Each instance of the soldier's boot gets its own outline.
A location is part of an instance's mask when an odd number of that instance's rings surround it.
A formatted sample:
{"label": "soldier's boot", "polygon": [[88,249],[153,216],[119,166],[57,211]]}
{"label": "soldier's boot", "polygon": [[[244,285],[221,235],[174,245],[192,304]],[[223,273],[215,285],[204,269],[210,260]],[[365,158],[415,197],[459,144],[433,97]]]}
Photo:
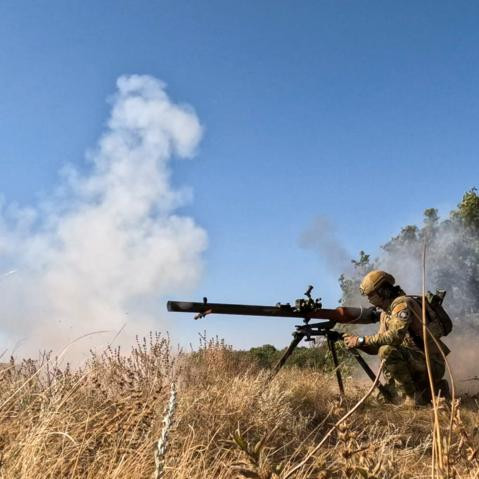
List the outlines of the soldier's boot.
{"label": "soldier's boot", "polygon": [[427,405],[427,400],[425,400],[424,395],[419,392],[417,392],[411,395],[405,395],[405,398],[403,404],[402,402],[402,406],[410,408],[415,408]]}
{"label": "soldier's boot", "polygon": [[383,384],[383,388],[384,388],[386,392],[386,397],[383,393],[379,388],[375,388],[375,399],[378,404],[382,405],[390,403],[395,404],[399,404],[401,400],[399,396],[393,379],[390,380]]}
{"label": "soldier's boot", "polygon": [[[451,399],[449,384],[446,379],[442,379],[435,382],[434,389],[436,395],[441,397],[447,400]],[[425,381],[420,381],[416,382],[418,391],[422,391],[422,395],[425,403],[430,403],[432,400],[431,392],[429,383],[426,379]]]}
{"label": "soldier's boot", "polygon": [[417,407],[427,405],[428,401],[425,396],[423,390],[416,389],[415,385],[412,381],[408,382],[398,383],[398,389],[402,394],[403,401],[401,406],[410,407]]}
{"label": "soldier's boot", "polygon": [[404,402],[403,400],[402,406],[406,407],[407,408],[414,408],[418,406],[415,396],[416,395],[411,395],[413,396],[406,396]]}
{"label": "soldier's boot", "polygon": [[403,404],[406,406],[411,406],[416,407],[425,406],[430,403],[430,398],[428,394],[428,389],[417,389],[413,394],[405,396],[405,400]]}

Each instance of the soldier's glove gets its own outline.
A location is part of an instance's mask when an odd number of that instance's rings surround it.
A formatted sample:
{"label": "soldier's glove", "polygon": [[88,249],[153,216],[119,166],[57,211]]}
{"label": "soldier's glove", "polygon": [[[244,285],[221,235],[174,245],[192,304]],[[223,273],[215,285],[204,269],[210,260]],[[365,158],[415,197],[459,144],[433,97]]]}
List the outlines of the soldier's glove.
{"label": "soldier's glove", "polygon": [[365,340],[363,336],[359,336],[361,337],[345,334],[347,335],[344,335],[343,339],[345,346],[349,349],[353,349],[361,346],[364,345]]}

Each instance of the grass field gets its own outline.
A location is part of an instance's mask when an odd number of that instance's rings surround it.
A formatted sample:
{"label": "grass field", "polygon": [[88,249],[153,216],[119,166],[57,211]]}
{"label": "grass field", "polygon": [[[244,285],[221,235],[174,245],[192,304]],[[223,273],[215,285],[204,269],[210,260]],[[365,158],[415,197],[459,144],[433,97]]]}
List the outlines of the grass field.
{"label": "grass field", "polygon": [[[81,369],[56,368],[53,361],[6,363],[0,371],[0,478],[142,478],[157,477],[193,479],[216,478],[408,478],[431,477],[432,415],[430,407],[413,410],[398,406],[378,404],[371,394],[346,421],[338,422],[367,392],[369,384],[357,379],[346,379],[347,399],[340,404],[333,373],[312,369],[286,368],[272,381],[268,381],[268,371],[240,358],[220,341],[205,342],[195,354],[171,355],[169,341],[162,336],[151,335],[126,355],[115,349],[94,357]],[[450,405],[439,402],[442,431],[442,470],[433,477],[466,478],[479,477],[478,450],[479,413],[477,399],[463,396],[450,424]],[[163,421],[172,383],[176,386],[175,410],[166,450],[155,466],[156,444],[162,433]]]}

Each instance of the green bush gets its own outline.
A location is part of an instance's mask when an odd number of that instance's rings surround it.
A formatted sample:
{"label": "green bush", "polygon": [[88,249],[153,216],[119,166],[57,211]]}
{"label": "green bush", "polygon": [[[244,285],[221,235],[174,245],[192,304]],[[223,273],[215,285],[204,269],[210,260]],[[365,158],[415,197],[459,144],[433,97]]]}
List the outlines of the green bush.
{"label": "green bush", "polygon": [[[331,371],[333,369],[333,365],[329,350],[325,344],[308,347],[297,347],[286,363],[284,367],[292,367],[320,369]],[[260,367],[269,369],[274,367],[284,353],[286,349],[279,350],[272,345],[267,344],[262,346],[252,348],[248,351],[238,351],[237,353],[246,358]],[[349,356],[345,356],[342,346],[338,343],[337,345],[339,361],[349,364]]]}

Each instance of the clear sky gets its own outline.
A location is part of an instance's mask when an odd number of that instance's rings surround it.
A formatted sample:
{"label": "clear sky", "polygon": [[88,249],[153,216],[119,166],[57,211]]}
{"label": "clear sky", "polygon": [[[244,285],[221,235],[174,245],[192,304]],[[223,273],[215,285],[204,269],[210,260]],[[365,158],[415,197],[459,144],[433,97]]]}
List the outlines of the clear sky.
{"label": "clear sky", "polygon": [[[205,131],[194,160],[172,163],[172,185],[191,187],[195,195],[176,213],[191,217],[208,233],[204,272],[186,298],[182,292],[168,298],[254,303],[269,304],[299,297],[309,283],[315,284],[327,306],[337,305],[339,265],[329,263],[325,255],[300,247],[300,236],[318,217],[329,222],[325,236],[338,238],[339,248],[354,258],[361,248],[373,253],[405,224],[421,221],[423,209],[437,206],[444,214],[457,204],[463,192],[479,183],[479,3],[468,1],[260,1],[69,1],[29,2],[16,0],[0,2],[0,191],[7,202],[30,206],[56,187],[59,171],[67,162],[86,172],[85,153],[95,146],[106,125],[117,78],[125,74],[148,74],[165,82],[172,102],[192,105]],[[157,302],[175,340],[195,342],[198,329],[242,347],[271,342],[279,346],[288,342],[292,321],[236,318],[206,318],[200,325],[185,315],[168,315],[163,311],[165,296]]]}

